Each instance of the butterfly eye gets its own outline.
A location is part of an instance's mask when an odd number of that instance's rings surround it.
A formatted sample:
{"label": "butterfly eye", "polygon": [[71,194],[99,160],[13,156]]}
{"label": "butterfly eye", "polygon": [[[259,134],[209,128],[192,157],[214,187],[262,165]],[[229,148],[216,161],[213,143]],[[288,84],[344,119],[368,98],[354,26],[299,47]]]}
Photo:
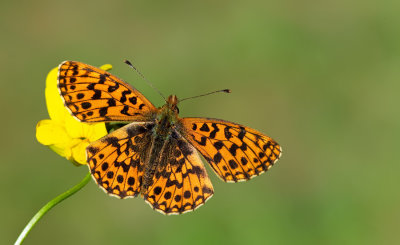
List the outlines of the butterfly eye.
{"label": "butterfly eye", "polygon": [[179,114],[179,108],[177,107],[175,107],[177,114]]}

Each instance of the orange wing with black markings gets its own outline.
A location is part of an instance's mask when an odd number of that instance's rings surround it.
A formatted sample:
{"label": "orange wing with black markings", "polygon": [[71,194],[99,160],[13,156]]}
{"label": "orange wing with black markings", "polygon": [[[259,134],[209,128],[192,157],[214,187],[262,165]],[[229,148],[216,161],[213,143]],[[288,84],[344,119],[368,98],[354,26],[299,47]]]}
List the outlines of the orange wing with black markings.
{"label": "orange wing with black markings", "polygon": [[115,76],[103,70],[80,62],[70,61],[65,61],[59,65],[58,84],[59,91],[65,103],[65,105],[70,111],[72,115],[82,122],[130,121],[139,121],[151,111],[155,111],[156,109],[153,104],[144,97],[139,91]]}
{"label": "orange wing with black markings", "polygon": [[148,151],[151,135],[150,131],[154,127],[154,123],[137,122],[129,124],[90,144],[87,148],[87,161],[93,177],[99,185],[109,194],[122,198],[132,196],[136,196],[140,191],[142,183],[142,179],[144,168],[143,157]]}
{"label": "orange wing with black markings", "polygon": [[184,127],[185,136],[196,148],[210,164],[219,177],[228,182],[235,182],[247,180],[260,174],[266,171],[279,159],[282,149],[273,139],[253,129],[229,122],[217,119],[197,118],[184,118],[180,120]]}
{"label": "orange wing with black markings", "polygon": [[173,130],[170,138],[165,145],[166,146],[161,155],[161,163],[154,174],[152,184],[145,193],[144,198],[154,209],[166,214],[179,214],[194,210],[206,202],[213,194],[213,187],[200,158],[195,148],[186,141],[180,134]]}

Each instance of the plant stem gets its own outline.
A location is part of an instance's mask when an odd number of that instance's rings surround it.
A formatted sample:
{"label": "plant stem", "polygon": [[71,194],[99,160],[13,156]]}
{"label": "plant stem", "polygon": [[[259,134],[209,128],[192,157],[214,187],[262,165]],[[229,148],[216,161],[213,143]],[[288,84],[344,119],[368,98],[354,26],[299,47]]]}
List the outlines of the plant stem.
{"label": "plant stem", "polygon": [[89,181],[91,177],[90,173],[88,173],[82,181],[70,189],[55,198],[42,207],[28,223],[20,234],[16,242],[15,241],[15,245],[20,245],[24,240],[28,234],[39,220],[50,210],[59,203],[74,194],[86,185]]}

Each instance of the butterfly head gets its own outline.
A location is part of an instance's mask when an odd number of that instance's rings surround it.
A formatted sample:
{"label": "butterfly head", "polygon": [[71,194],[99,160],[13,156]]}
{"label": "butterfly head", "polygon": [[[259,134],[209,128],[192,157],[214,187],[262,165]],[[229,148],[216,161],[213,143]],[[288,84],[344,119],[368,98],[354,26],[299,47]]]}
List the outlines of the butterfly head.
{"label": "butterfly head", "polygon": [[176,95],[170,95],[167,100],[166,102],[167,102],[165,106],[170,110],[173,112],[177,114],[179,114],[179,107],[178,109],[177,105],[179,102],[179,101]]}

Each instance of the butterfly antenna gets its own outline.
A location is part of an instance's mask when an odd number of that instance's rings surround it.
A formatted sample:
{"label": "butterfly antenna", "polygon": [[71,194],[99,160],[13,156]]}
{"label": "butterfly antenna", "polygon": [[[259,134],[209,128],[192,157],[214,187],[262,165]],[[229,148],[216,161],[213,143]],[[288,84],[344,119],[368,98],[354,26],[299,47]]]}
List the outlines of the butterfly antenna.
{"label": "butterfly antenna", "polygon": [[124,63],[128,65],[136,71],[139,75],[140,77],[141,75],[142,79],[146,81],[149,85],[151,87],[161,95],[166,102],[166,100],[164,96],[150,81],[146,79],[142,73],[134,66],[132,64],[130,61],[125,59],[124,62]]}
{"label": "butterfly antenna", "polygon": [[196,98],[209,95],[216,93],[222,92],[227,93],[231,93],[231,90],[229,89],[222,89],[224,90],[219,90],[204,94],[196,96],[185,98],[178,101],[181,102],[185,100]]}

